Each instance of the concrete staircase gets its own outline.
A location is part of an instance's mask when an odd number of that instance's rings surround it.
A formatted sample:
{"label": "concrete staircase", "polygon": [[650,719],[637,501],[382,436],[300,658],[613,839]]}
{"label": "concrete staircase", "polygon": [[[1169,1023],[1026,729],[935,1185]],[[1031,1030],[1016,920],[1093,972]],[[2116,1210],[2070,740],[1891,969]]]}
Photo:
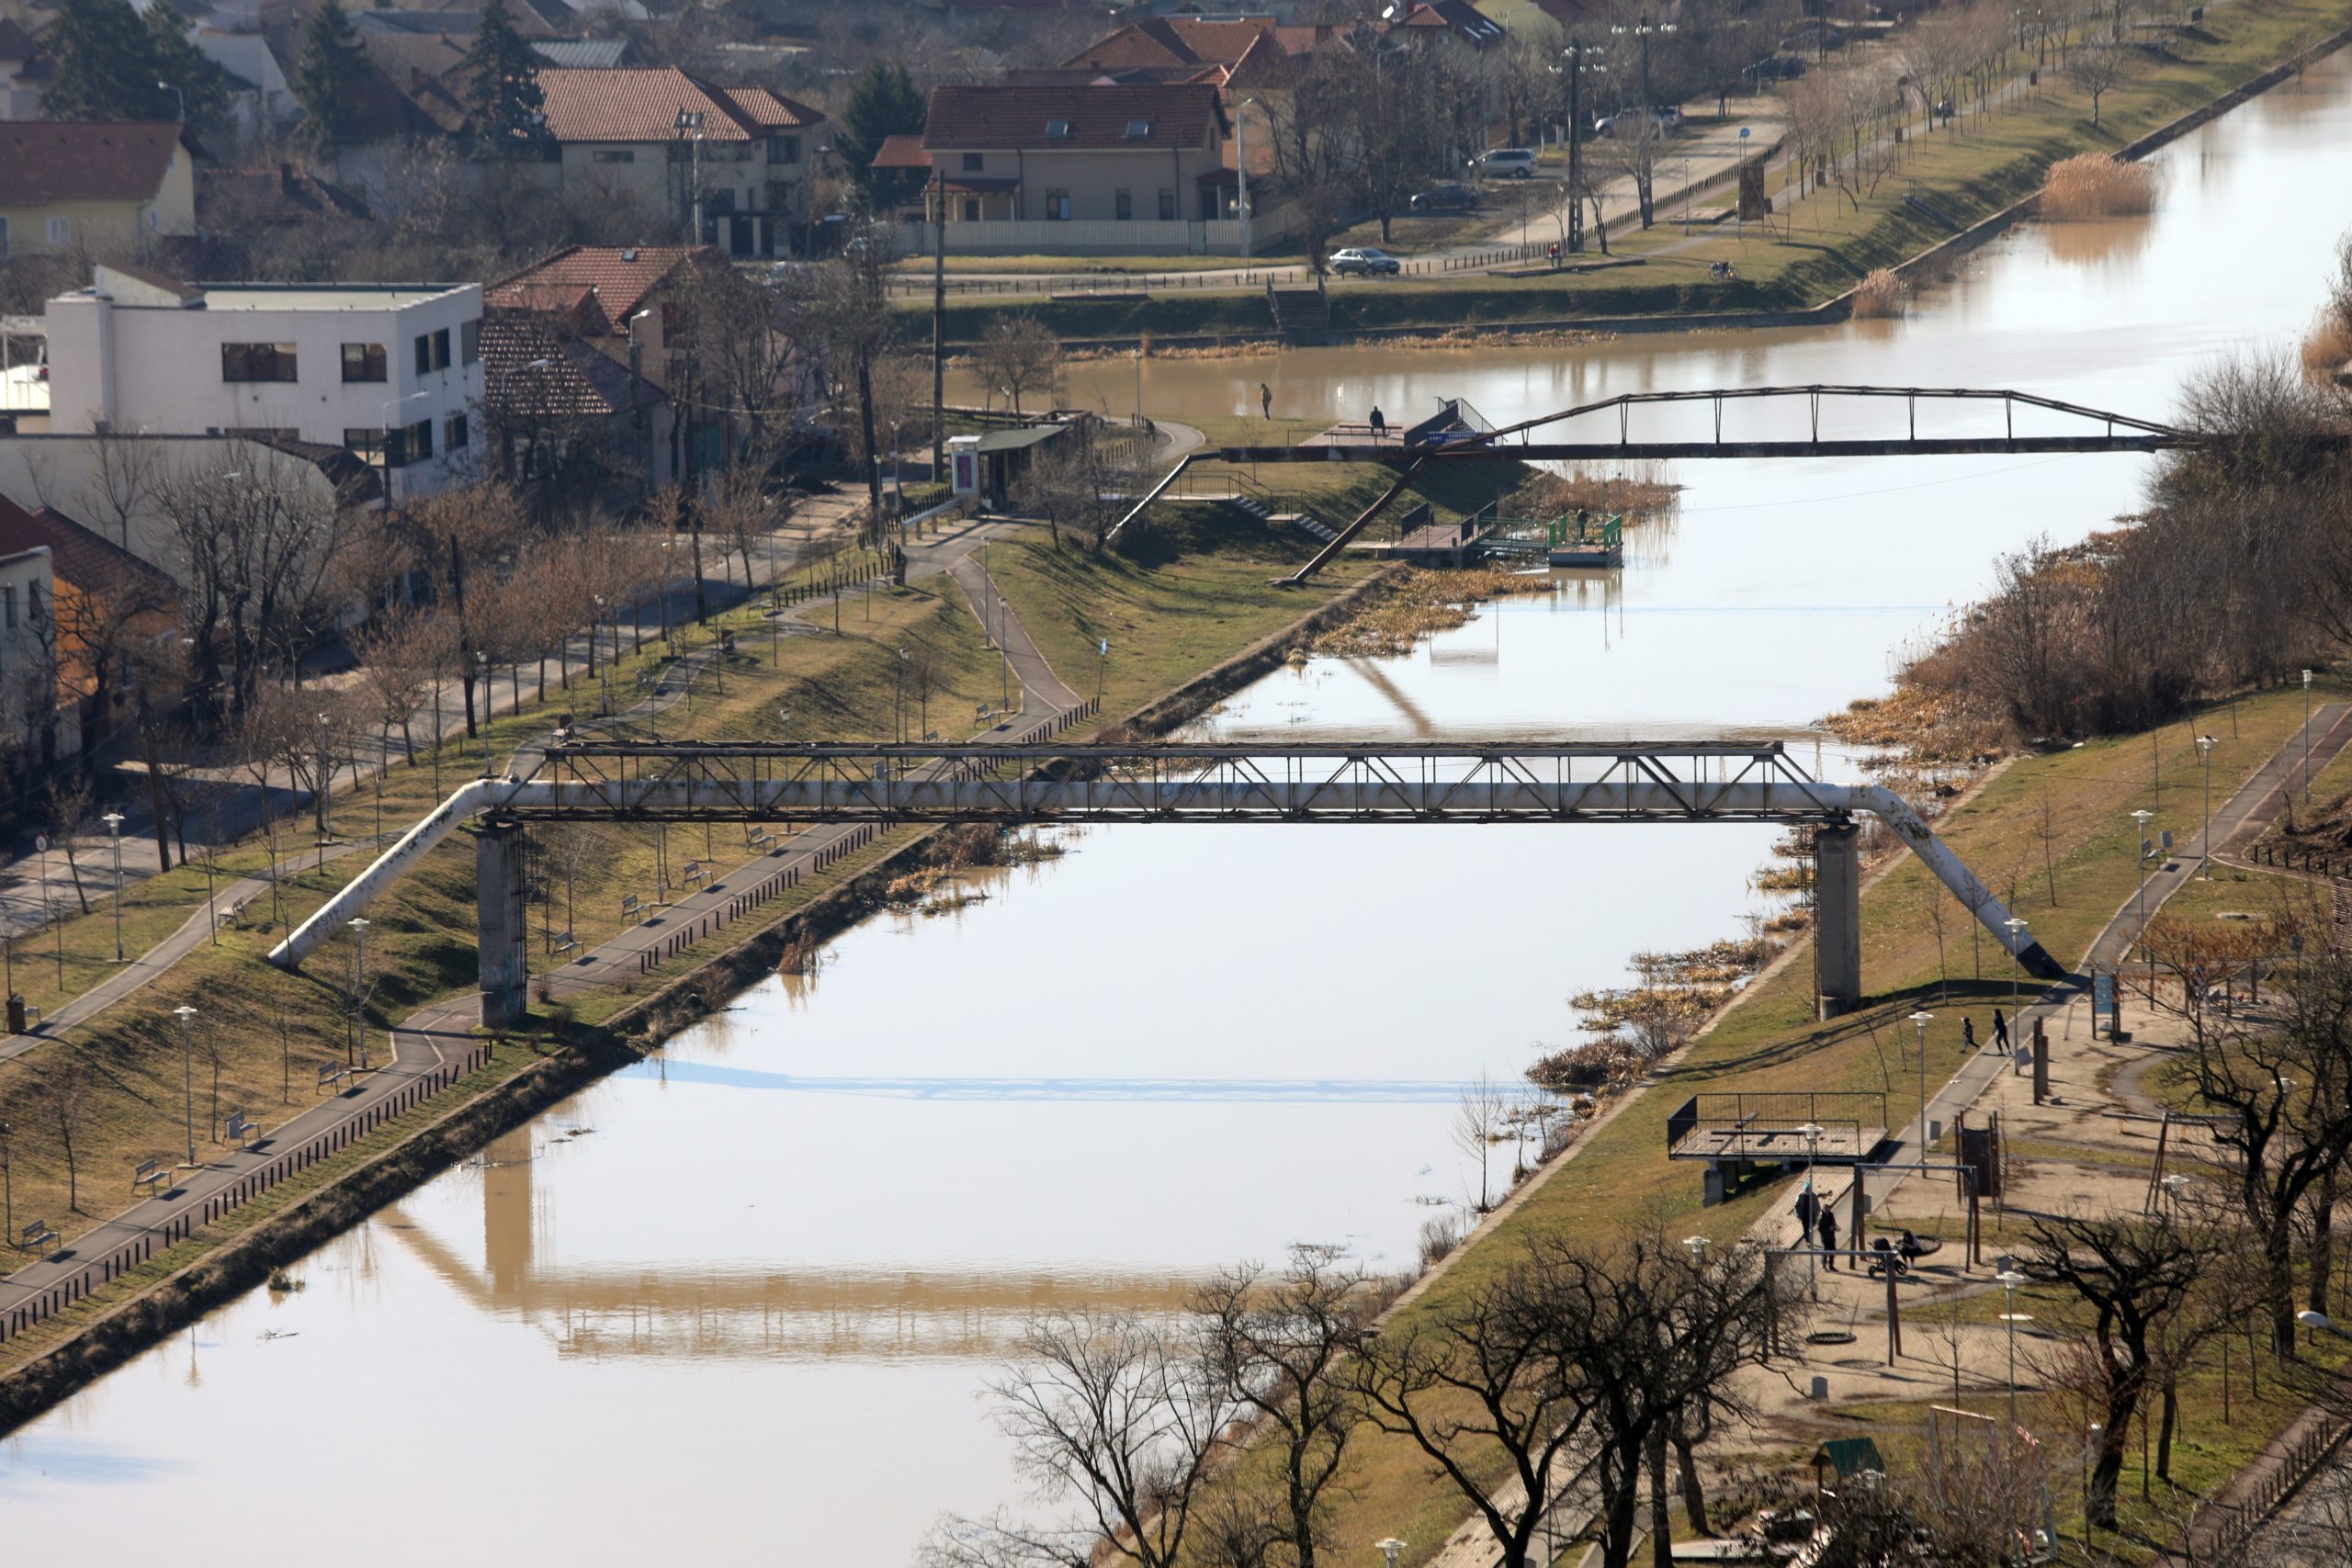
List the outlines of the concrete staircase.
{"label": "concrete staircase", "polygon": [[1328,332],[1330,321],[1329,299],[1320,288],[1276,288],[1270,279],[1266,286],[1266,297],[1275,329],[1288,338],[1319,337]]}
{"label": "concrete staircase", "polygon": [[1227,499],[1226,504],[1271,527],[1291,526],[1298,528],[1328,545],[1338,537],[1337,532],[1310,513],[1303,512],[1277,511],[1265,498],[1245,493]]}

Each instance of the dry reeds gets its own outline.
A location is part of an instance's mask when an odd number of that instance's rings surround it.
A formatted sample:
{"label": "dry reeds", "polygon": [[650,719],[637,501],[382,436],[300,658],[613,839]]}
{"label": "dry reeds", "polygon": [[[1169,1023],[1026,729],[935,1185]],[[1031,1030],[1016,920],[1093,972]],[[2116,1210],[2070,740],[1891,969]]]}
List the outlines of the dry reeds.
{"label": "dry reeds", "polygon": [[2046,220],[2084,220],[2139,214],[2150,211],[2154,207],[2155,178],[2153,169],[2144,164],[2120,162],[2103,153],[2083,153],[2061,161],[2051,167],[2037,204],[2038,214]]}
{"label": "dry reeds", "polygon": [[1522,574],[1496,568],[1442,571],[1414,570],[1404,574],[1390,593],[1346,621],[1321,633],[1308,648],[1311,653],[1347,658],[1396,656],[1408,651],[1424,638],[1469,623],[1478,601],[1510,593],[1548,592],[1555,586],[1547,573]]}
{"label": "dry reeds", "polygon": [[2301,344],[2301,363],[2306,375],[2322,381],[2330,380],[2340,371],[2352,367],[2352,322],[2333,309],[2323,311]]}
{"label": "dry reeds", "polygon": [[1644,464],[1633,469],[1612,469],[1596,474],[1580,468],[1564,474],[1538,473],[1504,499],[1499,507],[1504,515],[1532,517],[1559,516],[1582,509],[1600,517],[1618,513],[1633,519],[1669,513],[1678,508],[1680,486],[1661,478],[1657,468]]}
{"label": "dry reeds", "polygon": [[1908,285],[1891,269],[1880,268],[1869,273],[1855,288],[1851,298],[1851,315],[1858,319],[1883,319],[1900,316],[1908,293]]}

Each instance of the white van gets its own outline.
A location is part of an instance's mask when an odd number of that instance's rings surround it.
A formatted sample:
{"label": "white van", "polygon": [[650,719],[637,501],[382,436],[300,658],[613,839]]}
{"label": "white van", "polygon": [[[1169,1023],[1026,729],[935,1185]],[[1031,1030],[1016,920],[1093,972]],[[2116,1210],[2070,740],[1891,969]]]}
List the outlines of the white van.
{"label": "white van", "polygon": [[1477,162],[1480,177],[1530,177],[1534,171],[1537,160],[1535,152],[1523,149],[1495,149],[1481,154]]}

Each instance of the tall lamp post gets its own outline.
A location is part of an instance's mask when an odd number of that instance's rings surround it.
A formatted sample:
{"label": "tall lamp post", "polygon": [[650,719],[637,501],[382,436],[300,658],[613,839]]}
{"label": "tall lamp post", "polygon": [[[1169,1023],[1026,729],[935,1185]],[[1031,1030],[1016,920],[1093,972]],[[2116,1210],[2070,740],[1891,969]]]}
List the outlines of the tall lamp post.
{"label": "tall lamp post", "polygon": [[[2146,831],[2154,813],[2144,809],[2137,809],[2129,814],[2136,826],[2134,847],[2139,874],[2137,898],[2137,921],[2133,941],[2144,947],[2146,922],[2145,891],[2148,840]],[[2153,954],[2148,954],[2147,995],[2153,1003],[2154,968]]]}
{"label": "tall lamp post", "polygon": [[2218,742],[2216,737],[2202,734],[2195,739],[2200,754],[2204,774],[2203,826],[2200,837],[2200,879],[2210,880],[2210,864],[2212,849],[2211,841],[2211,759],[2212,749]]}
{"label": "tall lamp post", "polygon": [[365,980],[365,937],[370,922],[364,918],[356,918],[345,923],[355,935],[356,943],[353,1004],[354,1035],[360,1063],[364,1065],[366,1053],[364,1013]]}
{"label": "tall lamp post", "polygon": [[1375,1549],[1383,1552],[1385,1560],[1385,1568],[1396,1568],[1399,1557],[1407,1543],[1398,1539],[1392,1537],[1374,1543]]}
{"label": "tall lamp post", "polygon": [[1611,33],[1622,36],[1630,34],[1640,39],[1643,111],[1646,114],[1651,107],[1651,91],[1649,63],[1649,39],[1654,33],[1672,33],[1677,30],[1674,23],[1653,23],[1645,12],[1633,26],[1619,25],[1612,27]]}
{"label": "tall lamp post", "polygon": [[2307,668],[2301,671],[2303,697],[2303,739],[2302,798],[2307,804],[2310,798],[2311,771],[2311,745],[2310,722],[2311,693],[2314,671]]}
{"label": "tall lamp post", "polygon": [[1567,216],[1565,227],[1565,249],[1571,254],[1581,254],[1584,246],[1581,198],[1581,173],[1580,76],[1585,70],[1603,70],[1603,65],[1585,65],[1586,57],[1600,51],[1597,46],[1587,46],[1572,37],[1561,52],[1567,62],[1566,73],[1568,81],[1566,173]]}
{"label": "tall lamp post", "polygon": [[2021,918],[2013,916],[2003,923],[2009,932],[2012,956],[2012,997],[2011,1023],[2013,1044],[2024,1038],[2020,1001],[2020,963],[2018,956],[2030,923]]}
{"label": "tall lamp post", "polygon": [[2007,1327],[2008,1365],[2007,1381],[2007,1403],[2010,1437],[2013,1441],[2017,1425],[2017,1391],[2015,1342],[2017,1326],[2019,1323],[2033,1321],[2030,1314],[2020,1314],[2015,1311],[2016,1293],[2018,1287],[2027,1281],[2024,1275],[2010,1269],[1996,1275],[1996,1281],[2005,1289],[2008,1309],[2001,1315]]}
{"label": "tall lamp post", "polygon": [[121,825],[125,818],[119,812],[107,812],[102,818],[108,828],[112,841],[114,897],[114,914],[113,919],[117,963],[123,963],[125,958],[121,929],[121,907],[123,888],[121,868]]}
{"label": "tall lamp post", "polygon": [[197,1164],[197,1153],[193,1129],[192,1051],[191,1021],[198,1010],[190,1005],[183,1005],[173,1011],[179,1021],[183,1044],[184,1072],[184,1118],[187,1144],[187,1164],[192,1169]]}
{"label": "tall lamp post", "polygon": [[[1816,1223],[1822,1201],[1815,1180],[1818,1145],[1825,1130],[1820,1125],[1809,1122],[1796,1130],[1804,1137],[1807,1151],[1806,1190],[1813,1198]],[[1814,1237],[1809,1235],[1802,1238],[1807,1253],[1809,1280],[1817,1280],[1817,1261],[1813,1251]]]}
{"label": "tall lamp post", "polygon": [[1926,1031],[1934,1015],[1925,1010],[1918,1010],[1907,1016],[1917,1032],[1917,1063],[1919,1084],[1918,1117],[1919,1121],[1919,1160],[1924,1165],[1932,1137],[1932,1130],[1929,1119],[1926,1056]]}

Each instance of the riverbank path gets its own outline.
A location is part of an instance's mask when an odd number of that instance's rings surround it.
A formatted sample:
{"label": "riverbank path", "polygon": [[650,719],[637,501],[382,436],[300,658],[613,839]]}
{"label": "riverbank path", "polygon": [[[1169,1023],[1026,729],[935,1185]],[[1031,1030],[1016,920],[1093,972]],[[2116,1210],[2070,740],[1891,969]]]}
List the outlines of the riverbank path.
{"label": "riverbank path", "polygon": [[[20,1333],[257,1194],[345,1146],[483,1064],[492,1047],[475,1035],[479,998],[466,992],[419,1010],[391,1028],[392,1060],[348,1075],[351,1086],[297,1113],[244,1149],[205,1152],[163,1192],[66,1240],[0,1281],[0,1343]],[[669,955],[753,913],[767,900],[752,891],[787,886],[870,841],[878,831],[869,823],[816,826],[745,859],[662,910],[657,920],[625,931],[543,979],[551,998],[638,978]],[[909,549],[910,577],[954,572],[960,590],[993,604],[1011,668],[1023,679],[1022,708],[999,725],[1015,743],[1043,740],[1092,713],[1053,672],[971,554],[999,525],[978,524]],[[137,976],[116,976],[56,1015],[87,999],[94,1013],[169,967],[160,954],[176,942],[182,955],[202,939],[205,928],[194,920],[147,956],[156,962]],[[621,718],[643,720],[681,698],[688,676],[658,689]]]}

